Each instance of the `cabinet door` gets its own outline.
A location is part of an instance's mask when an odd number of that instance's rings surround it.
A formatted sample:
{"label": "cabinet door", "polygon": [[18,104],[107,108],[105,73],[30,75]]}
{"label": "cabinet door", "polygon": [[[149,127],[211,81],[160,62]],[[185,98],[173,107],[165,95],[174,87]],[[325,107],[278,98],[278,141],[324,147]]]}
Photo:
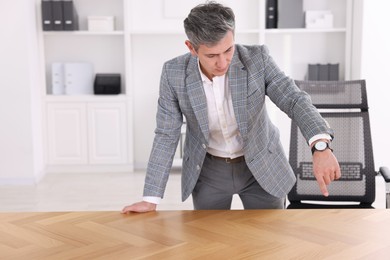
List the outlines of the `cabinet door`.
{"label": "cabinet door", "polygon": [[87,140],[86,135],[87,131],[86,112],[86,107],[84,104],[72,103],[49,103],[47,106],[48,116],[47,120],[48,126],[48,164],[84,164],[88,163],[87,146]]}
{"label": "cabinet door", "polygon": [[127,146],[126,123],[126,107],[125,103],[90,103],[88,106],[88,117],[89,155],[89,160],[91,164],[119,164],[127,162]]}

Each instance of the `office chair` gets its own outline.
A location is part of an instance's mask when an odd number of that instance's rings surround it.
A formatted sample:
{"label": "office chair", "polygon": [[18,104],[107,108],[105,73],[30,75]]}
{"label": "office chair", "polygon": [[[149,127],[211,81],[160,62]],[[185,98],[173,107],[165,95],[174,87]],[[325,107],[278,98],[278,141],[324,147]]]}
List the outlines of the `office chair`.
{"label": "office chair", "polygon": [[375,198],[375,176],[379,173],[384,177],[386,184],[386,207],[390,208],[390,173],[388,168],[382,166],[378,172],[375,171],[371,137],[365,80],[355,80],[351,81],[295,81],[298,87],[310,95],[313,103],[334,131],[335,137],[331,144],[335,155],[339,162],[341,170],[341,178],[328,185],[329,197],[323,197],[313,173],[311,150],[296,124],[292,121],[291,128],[289,161],[297,177],[297,182],[288,195],[290,204],[287,208],[371,208]]}

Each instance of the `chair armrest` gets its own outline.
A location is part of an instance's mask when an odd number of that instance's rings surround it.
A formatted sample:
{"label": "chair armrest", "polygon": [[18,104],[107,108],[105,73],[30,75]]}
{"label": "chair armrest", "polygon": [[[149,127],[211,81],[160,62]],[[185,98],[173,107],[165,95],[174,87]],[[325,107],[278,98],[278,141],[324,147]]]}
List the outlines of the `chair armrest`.
{"label": "chair armrest", "polygon": [[390,172],[389,168],[385,167],[380,167],[379,170],[379,172],[383,177],[386,183],[389,183],[390,181]]}

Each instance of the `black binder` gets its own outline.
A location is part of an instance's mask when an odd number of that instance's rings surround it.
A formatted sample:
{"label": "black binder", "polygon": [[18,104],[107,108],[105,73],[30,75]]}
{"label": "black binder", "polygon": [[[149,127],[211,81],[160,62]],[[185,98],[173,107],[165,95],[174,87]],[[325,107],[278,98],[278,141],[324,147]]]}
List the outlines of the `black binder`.
{"label": "black binder", "polygon": [[308,78],[306,78],[310,81],[316,81],[318,80],[319,68],[319,64],[309,64],[308,67]]}
{"label": "black binder", "polygon": [[52,0],[52,6],[53,24],[53,30],[60,31],[58,30],[63,30],[63,16],[62,5],[62,1],[60,0]]}
{"label": "black binder", "polygon": [[77,12],[75,8],[73,0],[62,0],[63,20],[63,29],[67,31],[78,30],[78,17]]}
{"label": "black binder", "polygon": [[328,81],[329,79],[329,68],[328,64],[319,64],[319,69],[318,80],[321,81]]}
{"label": "black binder", "polygon": [[278,12],[278,6],[277,1],[279,0],[267,0],[266,5],[266,28],[269,29],[273,28],[277,28]]}
{"label": "black binder", "polygon": [[41,3],[42,21],[42,28],[44,31],[48,31],[53,30],[52,11],[52,0],[42,0]]}
{"label": "black binder", "polygon": [[329,80],[332,81],[338,81],[339,79],[339,64],[337,63],[335,64],[328,64],[329,68]]}

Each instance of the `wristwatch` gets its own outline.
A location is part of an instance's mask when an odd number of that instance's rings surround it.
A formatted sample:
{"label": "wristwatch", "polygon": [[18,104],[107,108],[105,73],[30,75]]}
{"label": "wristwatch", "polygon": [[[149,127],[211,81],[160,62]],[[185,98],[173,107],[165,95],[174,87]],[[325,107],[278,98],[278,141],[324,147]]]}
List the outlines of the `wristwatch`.
{"label": "wristwatch", "polygon": [[319,151],[321,152],[327,149],[331,149],[329,150],[333,151],[330,147],[328,142],[324,141],[319,141],[315,143],[311,149],[313,155],[315,151]]}

